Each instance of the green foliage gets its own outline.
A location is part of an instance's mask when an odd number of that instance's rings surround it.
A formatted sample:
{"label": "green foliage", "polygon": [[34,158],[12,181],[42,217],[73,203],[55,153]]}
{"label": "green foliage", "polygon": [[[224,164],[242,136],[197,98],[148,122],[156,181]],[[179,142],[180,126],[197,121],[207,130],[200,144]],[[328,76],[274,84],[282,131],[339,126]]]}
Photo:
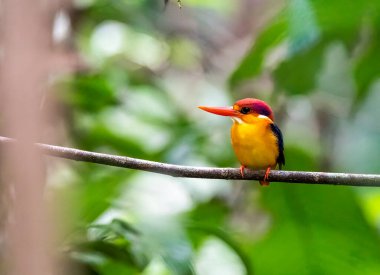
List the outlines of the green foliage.
{"label": "green foliage", "polygon": [[[372,228],[368,226],[355,200],[352,190],[318,186],[303,186],[299,185],[291,188],[281,185],[273,186],[271,193],[267,192],[263,195],[262,204],[272,213],[274,221],[273,228],[265,239],[255,246],[252,255],[258,274],[289,274],[293,273],[302,274],[340,274],[344,273],[355,274],[376,274],[380,268],[378,260],[380,255],[378,238]],[[281,267],[280,271],[277,266],[270,264],[274,262]]]}
{"label": "green foliage", "polygon": [[91,232],[96,237],[77,243],[71,254],[73,259],[87,264],[101,274],[120,274],[117,272],[132,272],[133,274],[137,274],[145,268],[148,262],[146,256],[135,251],[139,244],[140,233],[130,225],[122,220],[114,219],[111,223],[102,225],[95,225],[90,227]]}
{"label": "green foliage", "polygon": [[[79,178],[80,183],[68,191],[70,193],[67,195],[73,199],[74,208],[79,210],[78,218],[83,226],[90,224],[94,221],[107,209],[112,205],[112,200],[119,192],[123,180],[127,179],[129,175],[129,172],[120,171],[116,171],[113,169],[97,169],[94,172],[94,165],[87,165],[78,167],[78,175],[86,175],[85,178]],[[86,181],[85,185],[82,181]]]}
{"label": "green foliage", "polygon": [[275,22],[262,31],[256,40],[246,56],[238,67],[231,76],[230,81],[230,86],[233,88],[243,81],[256,76],[263,70],[263,62],[269,50],[273,47],[279,44],[286,35],[287,27],[287,22],[284,15],[277,17]]}
{"label": "green foliage", "polygon": [[365,48],[356,62],[354,72],[355,81],[357,86],[357,92],[356,99],[360,102],[364,101],[369,92],[369,88],[374,81],[380,77],[380,68],[379,62],[376,61],[380,59],[380,54],[378,50],[380,45],[379,33],[374,31],[370,35],[370,40],[366,46],[365,44]]}
{"label": "green foliage", "polygon": [[[271,187],[270,192],[263,192],[262,205],[271,213],[274,224],[268,235],[256,245],[252,251],[252,259],[258,274],[340,274],[344,273],[355,274],[376,274],[380,267],[378,260],[380,256],[379,239],[372,228],[368,225],[358,205],[352,189],[346,188],[335,188],[331,186],[317,186],[297,185],[290,188],[282,183]],[[289,167],[296,169],[312,170],[316,168],[312,163],[313,157],[304,152],[288,148],[287,154],[291,156]],[[304,166],[299,167],[299,163],[295,159],[301,160]],[[270,264],[276,261],[276,265]]]}
{"label": "green foliage", "polygon": [[[380,213],[378,205],[367,201],[372,195],[357,199],[362,194],[351,188],[314,186],[273,183],[267,188],[258,187],[253,181],[239,185],[232,182],[173,178],[91,164],[76,163],[54,177],[50,190],[54,201],[63,205],[66,210],[61,243],[73,267],[91,275],[150,274],[294,274],[375,274],[379,269],[379,237],[377,232]],[[74,23],[74,40],[91,68],[66,78],[59,92],[66,109],[66,127],[72,147],[172,163],[205,166],[238,166],[229,144],[229,122],[200,113],[195,106],[206,104],[215,105],[232,103],[231,94],[219,85],[228,74],[224,63],[233,63],[223,47],[232,37],[223,35],[241,22],[232,15],[240,9],[244,10],[239,1],[222,3],[216,0],[183,2],[184,10],[164,8],[164,1],[119,0],[78,1]],[[372,97],[380,88],[373,85],[379,76],[380,66],[378,27],[380,6],[378,1],[308,0],[290,0],[271,20],[265,20],[260,32],[256,34],[246,54],[230,75],[228,84],[236,99],[244,96],[239,88],[253,80],[264,79],[272,93],[277,122],[285,135],[286,170],[335,170],[355,167],[359,170],[364,166],[376,174],[377,165],[367,165],[367,160],[349,153],[366,143],[379,144],[375,118],[380,114]],[[228,46],[237,51],[242,41],[237,35]],[[369,159],[374,163],[379,159],[374,146],[365,152],[373,152]],[[355,86],[356,94],[350,94],[340,87]],[[358,117],[352,121],[348,116],[354,105]],[[340,57],[327,60],[331,53],[342,53]],[[336,63],[341,61],[349,67],[343,71]],[[252,97],[260,91],[250,89],[248,96]],[[332,45],[338,45],[337,50],[328,52]]]}
{"label": "green foliage", "polygon": [[[323,42],[318,45],[310,49],[306,50],[295,56],[281,63],[278,67],[273,73],[276,83],[277,87],[286,90],[290,94],[301,94],[312,91],[316,84],[316,75],[318,75],[323,60],[324,46]],[[305,68],[302,70],[298,69],[300,68]]]}
{"label": "green foliage", "polygon": [[[103,108],[110,106],[117,103],[115,92],[112,88],[110,84],[104,76],[105,75],[84,75],[75,77],[70,85],[70,92],[66,96],[66,100],[75,108],[92,113],[100,111]],[[91,98],[95,98],[98,100],[91,100]]]}
{"label": "green foliage", "polygon": [[[375,34],[371,34],[367,37],[360,39],[360,32],[366,33],[366,28],[378,28],[378,17],[380,13],[380,6],[378,1],[359,1],[349,3],[339,0],[330,1],[328,5],[323,1],[291,0],[287,10],[274,18],[267,28],[263,30],[254,42],[253,46],[230,78],[230,88],[237,88],[239,84],[265,72],[269,69],[272,73],[278,89],[282,89],[291,94],[297,94],[308,93],[317,88],[316,82],[322,63],[323,54],[327,47],[338,40],[342,41],[352,52],[352,62],[356,64],[353,68],[357,87],[356,100],[362,101],[363,97],[367,94],[370,86],[378,76],[378,65],[376,53],[370,49],[376,49],[377,38]],[[279,57],[277,61],[277,66],[270,68],[263,66],[273,46],[282,47],[288,50],[285,56]],[[357,46],[363,44],[366,39],[371,41],[362,54],[358,55],[353,54]],[[281,24],[277,23],[281,17]]]}

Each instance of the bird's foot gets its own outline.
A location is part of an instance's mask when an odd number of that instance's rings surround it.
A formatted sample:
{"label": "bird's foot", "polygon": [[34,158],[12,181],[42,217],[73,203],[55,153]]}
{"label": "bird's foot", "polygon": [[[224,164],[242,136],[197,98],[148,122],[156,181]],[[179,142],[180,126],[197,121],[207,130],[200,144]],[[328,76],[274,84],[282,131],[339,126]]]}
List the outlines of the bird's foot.
{"label": "bird's foot", "polygon": [[267,181],[268,180],[271,169],[271,168],[269,165],[268,168],[266,170],[264,178],[264,181]]}
{"label": "bird's foot", "polygon": [[245,167],[246,166],[242,165],[240,167],[240,173],[242,177],[243,179],[244,177],[244,171]]}
{"label": "bird's foot", "polygon": [[269,165],[268,168],[266,170],[263,181],[260,181],[260,185],[263,186],[269,186],[269,184],[270,184],[268,180],[271,169],[271,168]]}

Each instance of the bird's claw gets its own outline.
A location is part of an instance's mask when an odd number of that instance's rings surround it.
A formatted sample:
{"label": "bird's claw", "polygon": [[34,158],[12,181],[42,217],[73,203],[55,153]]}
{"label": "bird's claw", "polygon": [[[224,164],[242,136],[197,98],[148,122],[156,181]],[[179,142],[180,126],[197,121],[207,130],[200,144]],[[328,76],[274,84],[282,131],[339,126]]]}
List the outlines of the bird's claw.
{"label": "bird's claw", "polygon": [[246,166],[242,165],[240,167],[240,173],[242,177],[243,179],[244,177],[244,171],[245,167]]}
{"label": "bird's claw", "polygon": [[263,181],[264,179],[264,181],[268,181],[269,176],[271,169],[270,165],[266,170],[264,177]]}
{"label": "bird's claw", "polygon": [[265,186],[269,186],[269,180],[268,182],[270,171],[271,171],[271,167],[269,166],[266,170],[264,177],[264,178],[261,182],[260,180],[260,185]]}

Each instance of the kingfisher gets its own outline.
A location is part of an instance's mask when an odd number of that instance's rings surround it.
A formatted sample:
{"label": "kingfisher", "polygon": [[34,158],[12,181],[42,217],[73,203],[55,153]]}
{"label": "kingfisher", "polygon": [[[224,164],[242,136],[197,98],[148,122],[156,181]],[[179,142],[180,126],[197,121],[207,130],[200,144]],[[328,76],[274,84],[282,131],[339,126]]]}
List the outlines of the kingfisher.
{"label": "kingfisher", "polygon": [[282,133],[278,126],[274,123],[274,115],[272,110],[267,103],[261,100],[253,98],[245,98],[234,103],[232,107],[213,107],[199,106],[198,108],[211,113],[232,118],[233,122],[231,129],[231,141],[233,149],[241,165],[240,172],[244,179],[244,169],[247,167],[255,170],[266,169],[264,179],[258,182],[263,186],[269,185],[268,179],[271,169],[275,169],[278,166],[280,170],[285,163],[284,145]]}

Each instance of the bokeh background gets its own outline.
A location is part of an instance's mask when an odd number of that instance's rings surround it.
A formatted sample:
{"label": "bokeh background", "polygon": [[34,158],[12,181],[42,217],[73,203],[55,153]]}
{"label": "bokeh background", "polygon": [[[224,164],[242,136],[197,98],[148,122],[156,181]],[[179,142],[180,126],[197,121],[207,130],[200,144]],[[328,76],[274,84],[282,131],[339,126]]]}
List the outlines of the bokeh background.
{"label": "bokeh background", "polygon": [[[182,10],[174,0],[164,6],[164,0],[77,0],[57,12],[54,21],[53,38],[70,62],[70,70],[54,74],[51,78],[53,105],[59,114],[51,118],[50,131],[58,135],[60,145],[175,164],[217,167],[239,167],[230,146],[229,135],[230,120],[212,116],[197,109],[198,105],[231,105],[237,98],[254,97],[267,101],[275,111],[276,120],[285,137],[286,170],[325,171],[371,173],[380,173],[380,50],[380,0],[349,1],[291,0],[287,1],[241,0],[230,1],[210,0],[182,0]],[[236,275],[247,274],[380,274],[380,192],[375,188],[370,188],[274,183],[268,188],[261,188],[257,182],[177,178],[93,164],[55,160],[49,162],[47,198],[51,205],[59,232],[56,243],[70,274],[99,274],[104,275],[137,274],[153,275],[180,274]]]}

